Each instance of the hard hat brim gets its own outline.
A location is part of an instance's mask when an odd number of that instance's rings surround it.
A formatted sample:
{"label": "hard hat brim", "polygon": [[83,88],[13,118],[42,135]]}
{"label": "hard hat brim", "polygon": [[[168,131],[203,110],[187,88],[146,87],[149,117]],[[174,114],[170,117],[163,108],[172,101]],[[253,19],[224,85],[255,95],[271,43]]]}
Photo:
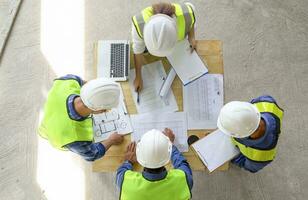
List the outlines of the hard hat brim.
{"label": "hard hat brim", "polygon": [[245,138],[249,136],[255,132],[258,128],[260,123],[261,118],[261,114],[257,108],[252,103],[251,105],[254,110],[258,115],[258,122],[256,123],[256,127],[245,134],[240,135],[235,133],[232,133],[226,129],[224,127],[221,122],[221,116],[219,115],[217,122],[217,126],[219,130],[220,130],[225,134],[232,137],[239,138]]}
{"label": "hard hat brim", "polygon": [[146,34],[146,28],[147,30],[150,25],[150,23],[153,19],[154,20],[161,18],[161,20],[166,20],[171,23],[172,23],[176,31],[177,29],[177,27],[175,19],[167,15],[163,14],[156,14],[152,16],[151,16],[149,20],[145,25],[143,29],[144,37],[144,41],[146,45],[147,49],[149,52],[151,54],[158,57],[165,57],[171,55],[171,54],[173,51],[177,40],[177,36],[175,36],[176,39],[173,47],[163,50],[162,49],[158,50],[155,49],[150,46],[152,45],[147,44]]}

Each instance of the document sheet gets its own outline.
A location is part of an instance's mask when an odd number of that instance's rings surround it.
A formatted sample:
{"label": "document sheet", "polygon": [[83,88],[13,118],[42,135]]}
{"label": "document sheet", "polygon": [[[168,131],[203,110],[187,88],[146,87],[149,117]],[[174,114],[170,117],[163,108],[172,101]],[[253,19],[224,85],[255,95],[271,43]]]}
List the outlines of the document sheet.
{"label": "document sheet", "polygon": [[206,64],[200,58],[196,52],[196,51],[191,52],[189,41],[185,39],[185,40],[178,42],[173,52],[170,56],[167,56],[167,58],[179,77],[183,83],[183,85],[186,85],[191,82],[203,75],[207,73],[208,71]]}
{"label": "document sheet", "polygon": [[127,112],[125,104],[123,100],[123,94],[121,91],[121,97],[120,102],[117,108],[112,109],[108,112],[97,114],[93,114],[92,119],[93,117],[93,126],[94,138],[95,142],[99,142],[105,140],[113,133],[117,132],[120,134],[127,134],[132,132],[133,130],[128,112]]}
{"label": "document sheet", "polygon": [[153,63],[148,64],[142,67],[143,89],[139,94],[139,103],[137,103],[137,91],[136,93],[133,84],[135,77],[135,69],[132,69],[130,73],[129,83],[134,102],[136,106],[138,113],[142,113],[155,112],[159,111],[162,112],[173,112],[179,110],[173,92],[171,91],[163,98],[160,97],[159,93],[163,83],[166,77],[166,74],[161,61],[158,61]]}
{"label": "document sheet", "polygon": [[201,129],[214,129],[218,126],[216,125],[219,112],[223,105],[223,96],[224,98],[223,89],[223,74],[206,74],[195,81],[189,84],[183,88],[183,100],[184,110],[187,114],[188,124],[188,130]]}
{"label": "document sheet", "polygon": [[188,150],[187,137],[187,128],[186,113],[182,112],[176,112],[174,113],[149,114],[147,114],[131,115],[131,119],[133,127],[133,132],[131,136],[132,141],[136,141],[140,140],[143,134],[152,129],[157,129],[162,131],[166,128],[169,128],[174,131],[175,137],[174,145],[182,152],[187,152]]}
{"label": "document sheet", "polygon": [[202,161],[207,167],[210,172],[214,171],[216,169],[239,154],[239,152],[238,148],[233,145],[230,137],[218,130],[216,130],[205,137],[196,142],[192,144],[192,146]]}

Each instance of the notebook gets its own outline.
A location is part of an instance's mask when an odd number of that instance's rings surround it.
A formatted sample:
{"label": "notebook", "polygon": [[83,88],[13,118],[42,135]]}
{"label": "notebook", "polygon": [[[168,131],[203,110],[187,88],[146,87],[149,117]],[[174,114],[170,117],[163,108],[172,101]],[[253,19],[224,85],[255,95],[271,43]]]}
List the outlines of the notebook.
{"label": "notebook", "polygon": [[196,51],[191,52],[190,45],[188,41],[184,40],[177,43],[175,48],[172,54],[168,56],[167,57],[167,58],[179,77],[184,85],[186,85],[193,81],[197,79],[208,72],[208,70],[206,64],[200,58],[196,52]]}
{"label": "notebook", "polygon": [[211,173],[213,171],[239,154],[239,151],[237,147],[235,147],[231,141],[231,137],[225,134],[219,130],[216,130],[205,137],[192,144],[192,146],[195,151],[198,155],[201,160]]}

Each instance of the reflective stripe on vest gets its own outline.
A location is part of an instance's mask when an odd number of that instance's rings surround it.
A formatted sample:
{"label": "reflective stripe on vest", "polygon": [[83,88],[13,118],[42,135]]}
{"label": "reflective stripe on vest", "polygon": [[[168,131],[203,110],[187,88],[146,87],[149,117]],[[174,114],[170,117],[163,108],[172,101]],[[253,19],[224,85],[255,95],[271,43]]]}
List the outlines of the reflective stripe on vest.
{"label": "reflective stripe on vest", "polygon": [[[178,33],[178,40],[183,40],[185,37],[189,32],[193,26],[195,22],[194,12],[190,6],[185,4],[172,4],[175,8],[175,13],[177,25]],[[145,24],[150,20],[150,17],[154,15],[153,13],[153,9],[151,6],[142,10],[141,14],[133,16],[132,20],[137,32],[141,39],[142,37],[143,39],[143,32]]]}
{"label": "reflective stripe on vest", "polygon": [[121,200],[158,200],[156,199],[163,200],[187,200],[191,198],[189,187],[187,183],[185,173],[181,170],[175,169],[171,169],[173,170],[168,171],[167,175],[164,179],[157,181],[150,181],[145,179],[140,172],[134,172],[130,170],[126,171],[124,177],[120,197]]}
{"label": "reflective stripe on vest", "polygon": [[67,107],[67,99],[69,95],[74,94],[80,95],[80,87],[78,81],[74,80],[55,80],[53,86],[49,92],[44,108],[44,116],[39,128],[39,134],[44,138],[48,140],[54,147],[59,149],[64,150],[63,146],[70,143],[77,141],[92,141],[93,137],[92,120],[88,119],[81,121],[77,121],[70,119],[68,114]]}
{"label": "reflective stripe on vest", "polygon": [[[260,162],[272,161],[275,157],[277,150],[276,145],[274,148],[267,150],[262,150],[249,147],[239,142],[239,141],[232,137],[231,139],[234,145],[236,145],[240,150],[240,151],[244,156],[253,161]],[[278,118],[279,122],[279,132],[280,130],[281,124],[283,116],[283,110],[278,107],[275,103],[263,102],[259,102],[254,104],[261,113],[265,112],[270,113],[274,115]],[[277,133],[278,134],[281,132]]]}

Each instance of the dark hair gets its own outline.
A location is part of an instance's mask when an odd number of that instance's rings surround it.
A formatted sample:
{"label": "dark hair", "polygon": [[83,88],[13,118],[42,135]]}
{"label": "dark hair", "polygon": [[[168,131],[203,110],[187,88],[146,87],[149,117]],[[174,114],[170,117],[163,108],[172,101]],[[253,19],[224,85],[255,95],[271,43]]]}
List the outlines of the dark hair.
{"label": "dark hair", "polygon": [[159,168],[153,169],[152,169],[144,167],[144,171],[154,174],[156,174],[166,170],[164,166]]}
{"label": "dark hair", "polygon": [[167,15],[171,17],[175,14],[175,7],[170,3],[156,3],[158,4],[154,4],[152,5],[153,11],[154,16],[156,14],[163,14]]}

